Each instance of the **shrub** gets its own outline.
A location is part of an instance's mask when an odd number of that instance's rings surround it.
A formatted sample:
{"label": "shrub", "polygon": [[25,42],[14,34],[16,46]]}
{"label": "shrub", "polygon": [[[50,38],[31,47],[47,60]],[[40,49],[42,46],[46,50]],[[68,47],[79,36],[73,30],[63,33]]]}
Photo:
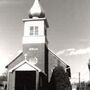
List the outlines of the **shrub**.
{"label": "shrub", "polygon": [[50,89],[53,90],[65,90],[67,88],[71,87],[70,81],[68,75],[65,71],[63,67],[59,66],[58,66],[54,68],[50,82]]}

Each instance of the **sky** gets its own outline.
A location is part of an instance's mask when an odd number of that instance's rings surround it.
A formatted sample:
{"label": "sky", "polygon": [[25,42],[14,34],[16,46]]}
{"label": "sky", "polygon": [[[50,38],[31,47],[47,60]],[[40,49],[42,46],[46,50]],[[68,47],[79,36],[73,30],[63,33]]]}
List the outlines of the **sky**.
{"label": "sky", "polygon": [[[73,81],[78,81],[78,73],[80,72],[82,76],[82,80],[87,80],[89,79],[88,62],[88,61],[90,57],[90,0],[40,0],[40,2],[45,12],[49,25],[49,27],[47,31],[48,39],[49,42],[48,47],[60,57],[64,62],[68,64],[71,68],[72,77]],[[28,16],[28,14],[29,10],[33,4],[34,0],[0,0],[0,74],[4,72],[5,71],[5,67],[9,62],[13,60],[14,57],[20,53],[21,50],[22,52],[22,41],[24,26],[22,19],[30,18]]]}

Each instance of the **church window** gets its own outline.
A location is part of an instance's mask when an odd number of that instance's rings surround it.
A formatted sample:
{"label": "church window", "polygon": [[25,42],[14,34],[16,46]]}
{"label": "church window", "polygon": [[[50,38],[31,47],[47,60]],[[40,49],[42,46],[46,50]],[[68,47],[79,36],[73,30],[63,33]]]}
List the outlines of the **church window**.
{"label": "church window", "polygon": [[38,26],[30,26],[30,35],[37,36],[38,34]]}
{"label": "church window", "polygon": [[38,35],[38,28],[39,27],[35,26],[35,35]]}
{"label": "church window", "polygon": [[33,35],[34,33],[34,27],[32,25],[30,28],[30,35]]}

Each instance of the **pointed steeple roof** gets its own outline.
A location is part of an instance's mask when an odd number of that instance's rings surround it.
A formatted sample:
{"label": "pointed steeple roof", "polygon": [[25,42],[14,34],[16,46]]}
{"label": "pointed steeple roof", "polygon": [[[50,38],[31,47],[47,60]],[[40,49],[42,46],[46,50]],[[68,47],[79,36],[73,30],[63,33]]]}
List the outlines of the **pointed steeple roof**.
{"label": "pointed steeple roof", "polygon": [[35,18],[33,17],[40,18],[44,18],[45,17],[45,13],[39,2],[41,1],[39,0],[35,0],[33,5],[29,11],[29,18]]}

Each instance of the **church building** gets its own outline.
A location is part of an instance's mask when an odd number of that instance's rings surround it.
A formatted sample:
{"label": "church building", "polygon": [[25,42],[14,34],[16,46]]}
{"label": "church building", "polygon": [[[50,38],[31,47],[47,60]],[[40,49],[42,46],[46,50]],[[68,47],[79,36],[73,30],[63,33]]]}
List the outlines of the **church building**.
{"label": "church building", "polygon": [[7,90],[42,90],[42,87],[46,87],[46,84],[49,82],[54,68],[59,65],[63,67],[66,73],[67,71],[70,78],[70,69],[69,65],[68,65],[64,62],[53,52],[48,47],[47,33],[47,29],[49,28],[48,22],[45,16],[45,13],[42,8],[39,1],[41,0],[35,0],[34,3],[29,12],[29,19],[23,19],[24,27],[24,33],[22,41],[23,52],[22,52],[11,61],[6,67],[8,71],[8,79]]}

